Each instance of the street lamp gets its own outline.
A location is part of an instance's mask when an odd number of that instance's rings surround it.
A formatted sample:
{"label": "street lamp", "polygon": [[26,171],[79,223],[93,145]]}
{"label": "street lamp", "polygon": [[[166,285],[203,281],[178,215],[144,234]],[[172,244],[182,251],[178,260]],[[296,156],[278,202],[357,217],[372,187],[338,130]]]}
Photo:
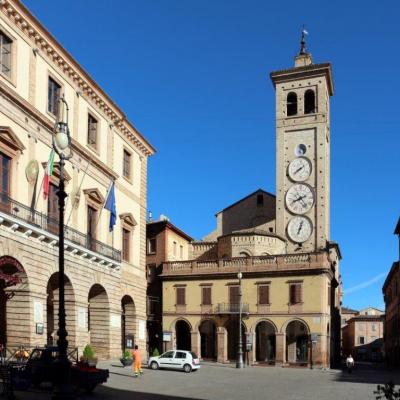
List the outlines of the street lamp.
{"label": "street lamp", "polygon": [[238,295],[239,299],[239,316],[238,320],[239,320],[238,332],[237,357],[236,368],[242,369],[244,367],[243,362],[243,358],[242,337],[242,286],[241,288],[242,273],[239,271],[237,275],[239,282],[239,291]]}
{"label": "street lamp", "polygon": [[65,307],[64,268],[64,215],[65,199],[67,195],[64,188],[64,172],[65,160],[72,158],[71,145],[71,138],[68,125],[68,115],[69,107],[63,95],[59,100],[60,106],[53,132],[52,139],[52,146],[55,152],[59,155],[60,161],[60,172],[59,185],[57,194],[59,207],[59,307],[58,330],[58,338],[57,342],[58,350],[58,358],[55,363],[54,368],[55,384],[52,399],[56,400],[63,399],[70,399],[74,398],[73,391],[70,382],[70,370],[71,364],[68,359],[67,352],[68,344],[67,337]]}

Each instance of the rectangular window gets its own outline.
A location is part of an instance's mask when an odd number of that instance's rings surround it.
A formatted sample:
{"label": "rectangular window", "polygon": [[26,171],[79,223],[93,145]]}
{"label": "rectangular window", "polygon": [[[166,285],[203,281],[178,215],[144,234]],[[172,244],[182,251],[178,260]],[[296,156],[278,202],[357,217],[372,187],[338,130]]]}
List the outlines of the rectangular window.
{"label": "rectangular window", "polygon": [[173,255],[176,256],[177,254],[177,244],[174,240],[173,245]]}
{"label": "rectangular window", "polygon": [[176,290],[176,305],[185,305],[185,287],[177,287]]}
{"label": "rectangular window", "polygon": [[372,331],[376,331],[376,324],[372,324],[372,329],[371,327]]}
{"label": "rectangular window", "polygon": [[359,344],[364,344],[365,342],[365,338],[362,336],[360,336],[359,339]]}
{"label": "rectangular window", "polygon": [[129,262],[130,258],[130,240],[131,232],[128,230],[124,228],[122,230],[122,252],[123,260]]}
{"label": "rectangular window", "polygon": [[212,305],[211,292],[211,287],[202,287],[202,305]]}
{"label": "rectangular window", "polygon": [[129,179],[131,176],[131,155],[128,151],[124,149],[123,154],[123,175],[127,178]]}
{"label": "rectangular window", "polygon": [[11,52],[12,40],[1,31],[0,32],[0,71],[6,76],[10,78],[11,76]]}
{"label": "rectangular window", "polygon": [[6,155],[2,153],[0,153],[0,175],[1,179],[0,184],[0,193],[5,195],[6,197],[9,196],[10,192],[10,176],[11,158]]}
{"label": "rectangular window", "polygon": [[183,247],[184,246],[180,245],[180,258],[183,259]]}
{"label": "rectangular window", "polygon": [[155,254],[156,252],[156,238],[152,238],[148,239],[148,254]]}
{"label": "rectangular window", "polygon": [[258,304],[263,305],[265,305],[270,304],[269,295],[269,285],[259,285],[258,288]]}
{"label": "rectangular window", "polygon": [[89,240],[94,239],[96,239],[96,235],[97,215],[97,210],[96,210],[92,207],[88,206],[87,211],[87,233]]}
{"label": "rectangular window", "polygon": [[291,283],[289,287],[290,292],[289,297],[290,295],[290,304],[297,304],[302,302],[302,284],[300,283]]}
{"label": "rectangular window", "polygon": [[59,101],[61,94],[61,87],[55,80],[50,77],[49,76],[48,87],[48,112],[54,115],[54,116],[58,117]]}
{"label": "rectangular window", "polygon": [[232,304],[239,304],[239,286],[229,286],[229,303]]}
{"label": "rectangular window", "polygon": [[87,139],[88,145],[96,149],[97,149],[97,131],[98,121],[90,114],[88,114],[88,135]]}

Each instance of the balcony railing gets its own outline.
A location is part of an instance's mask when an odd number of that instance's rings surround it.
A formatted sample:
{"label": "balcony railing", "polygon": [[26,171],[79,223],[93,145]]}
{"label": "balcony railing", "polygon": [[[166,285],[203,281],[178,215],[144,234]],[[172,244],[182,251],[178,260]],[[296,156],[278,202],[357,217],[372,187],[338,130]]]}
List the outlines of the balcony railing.
{"label": "balcony railing", "polygon": [[[239,304],[237,303],[218,303],[214,311],[215,314],[239,314]],[[249,313],[249,304],[245,303],[241,303],[241,311],[244,315]]]}
{"label": "balcony railing", "polygon": [[[50,217],[10,198],[7,194],[0,193],[0,211],[29,224],[58,236],[59,232],[59,224],[58,219]],[[121,251],[88,236],[70,227],[64,225],[64,230],[65,240],[85,248],[117,262],[121,262]]]}

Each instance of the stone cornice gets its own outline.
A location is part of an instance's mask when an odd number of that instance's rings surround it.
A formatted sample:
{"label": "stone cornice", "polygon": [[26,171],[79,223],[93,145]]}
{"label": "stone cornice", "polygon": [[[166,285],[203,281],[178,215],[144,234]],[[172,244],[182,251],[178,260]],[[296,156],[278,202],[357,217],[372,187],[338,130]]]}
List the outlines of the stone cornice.
{"label": "stone cornice", "polygon": [[77,89],[87,96],[109,119],[110,123],[114,125],[128,140],[146,156],[150,156],[155,153],[155,149],[126,118],[126,116],[112,100],[77,62],[56,40],[20,1],[10,0],[0,0],[0,10],[9,20],[15,26],[27,37],[28,37],[35,47],[41,50],[41,54],[49,59],[53,65],[57,67],[60,74],[73,81]]}

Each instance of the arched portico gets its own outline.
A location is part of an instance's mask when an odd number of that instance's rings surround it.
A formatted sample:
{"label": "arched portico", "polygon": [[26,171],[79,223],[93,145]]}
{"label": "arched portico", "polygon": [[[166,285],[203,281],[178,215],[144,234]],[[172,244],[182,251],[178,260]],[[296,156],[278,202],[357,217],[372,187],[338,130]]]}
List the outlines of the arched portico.
{"label": "arched portico", "polygon": [[94,284],[89,291],[88,300],[88,322],[89,342],[92,346],[98,358],[103,359],[109,358],[110,342],[110,316],[108,295],[104,287],[99,284]]}
{"label": "arched portico", "polygon": [[191,327],[189,323],[185,320],[181,319],[175,322],[175,328],[176,348],[180,350],[186,350],[190,351],[191,349]]}
{"label": "arched portico", "polygon": [[199,355],[202,359],[217,360],[217,330],[216,323],[210,319],[206,319],[201,322],[199,326],[200,340],[201,344],[200,345],[200,355]]}
{"label": "arched portico", "polygon": [[133,343],[135,343],[136,337],[136,310],[134,302],[131,296],[125,295],[121,300],[121,349],[124,350],[126,346],[126,339],[127,335],[132,336],[133,340]]}
{"label": "arched portico", "polygon": [[[238,341],[238,326],[239,326],[237,317],[232,319],[228,320],[225,326],[227,333],[227,354],[228,360],[233,361],[237,359]],[[242,343],[243,355],[246,344],[246,327],[243,321],[241,326],[242,332]]]}
{"label": "arched portico", "polygon": [[255,360],[260,363],[274,364],[276,357],[276,328],[274,324],[267,320],[262,320],[257,323],[255,331]]}
{"label": "arched portico", "polygon": [[291,321],[287,324],[285,329],[286,335],[286,362],[294,364],[307,364],[309,356],[309,329],[306,323],[301,320],[297,319]]}
{"label": "arched portico", "polygon": [[[55,272],[50,277],[47,286],[47,305],[46,309],[47,331],[47,344],[54,345],[57,343],[57,339],[59,306],[59,273]],[[70,279],[64,274],[65,307],[66,321],[66,329],[68,333],[68,337],[67,338],[69,347],[75,347],[76,343],[76,328],[75,305],[75,300],[74,291]]]}

